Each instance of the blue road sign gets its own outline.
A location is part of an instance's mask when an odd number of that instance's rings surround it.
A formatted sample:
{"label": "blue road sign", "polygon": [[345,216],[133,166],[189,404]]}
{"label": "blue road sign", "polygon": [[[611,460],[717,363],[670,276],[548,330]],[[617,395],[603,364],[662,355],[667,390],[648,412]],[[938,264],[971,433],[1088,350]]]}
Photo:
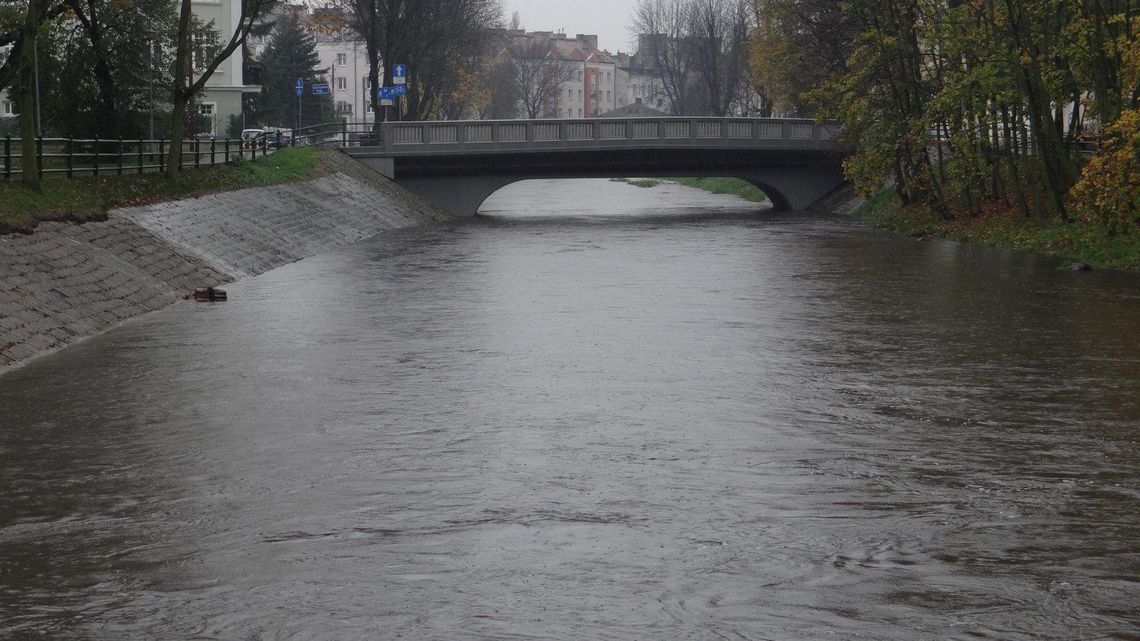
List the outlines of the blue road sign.
{"label": "blue road sign", "polygon": [[297,78],[295,85],[296,94],[299,98],[303,93],[304,87],[304,83],[302,78]]}
{"label": "blue road sign", "polygon": [[402,85],[406,84],[407,66],[403,64],[393,64],[393,81],[395,85]]}
{"label": "blue road sign", "polygon": [[392,87],[394,96],[399,97],[406,95],[407,91],[407,85],[396,85],[398,86]]}
{"label": "blue road sign", "polygon": [[312,95],[325,95],[331,92],[329,83],[317,83],[312,85]]}
{"label": "blue road sign", "polygon": [[392,105],[396,97],[395,87],[378,87],[377,93],[382,105]]}

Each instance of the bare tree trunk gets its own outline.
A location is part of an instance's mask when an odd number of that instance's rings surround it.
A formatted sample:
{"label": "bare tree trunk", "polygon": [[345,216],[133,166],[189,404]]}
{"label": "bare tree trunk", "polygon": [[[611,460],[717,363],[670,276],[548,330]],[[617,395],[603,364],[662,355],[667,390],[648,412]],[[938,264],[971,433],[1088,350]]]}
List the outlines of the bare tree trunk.
{"label": "bare tree trunk", "polygon": [[182,140],[185,133],[185,124],[188,105],[193,95],[186,83],[190,60],[191,0],[181,0],[181,5],[177,35],[175,41],[175,69],[172,96],[173,110],[170,123],[170,147],[167,152],[166,175],[172,177],[180,170],[182,157]]}
{"label": "bare tree trunk", "polygon": [[34,58],[40,19],[42,12],[42,0],[30,0],[22,31],[22,43],[19,73],[24,90],[21,99],[20,120],[22,162],[22,180],[25,185],[37,190],[40,188],[40,170],[37,153],[35,118],[35,96]]}

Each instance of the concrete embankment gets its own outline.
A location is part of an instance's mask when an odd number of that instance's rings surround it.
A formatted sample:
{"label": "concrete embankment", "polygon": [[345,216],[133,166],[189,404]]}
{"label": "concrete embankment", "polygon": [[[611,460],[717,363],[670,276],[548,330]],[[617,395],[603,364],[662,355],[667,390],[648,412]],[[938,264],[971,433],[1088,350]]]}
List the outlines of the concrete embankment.
{"label": "concrete embankment", "polygon": [[442,219],[447,215],[337,152],[326,156],[329,174],[306,182],[215,194],[198,198],[111,211],[106,222],[84,224],[42,223],[32,235],[0,235],[0,371],[106,330],[123,320],[171,305],[195,288],[222,284],[253,275],[390,230]]}

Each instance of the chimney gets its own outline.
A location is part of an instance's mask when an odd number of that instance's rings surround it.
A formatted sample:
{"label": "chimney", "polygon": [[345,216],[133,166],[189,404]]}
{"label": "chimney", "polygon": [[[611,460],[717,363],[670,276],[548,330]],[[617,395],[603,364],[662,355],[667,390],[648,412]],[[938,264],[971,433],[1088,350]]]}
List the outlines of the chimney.
{"label": "chimney", "polygon": [[576,34],[576,39],[580,48],[598,49],[598,35]]}

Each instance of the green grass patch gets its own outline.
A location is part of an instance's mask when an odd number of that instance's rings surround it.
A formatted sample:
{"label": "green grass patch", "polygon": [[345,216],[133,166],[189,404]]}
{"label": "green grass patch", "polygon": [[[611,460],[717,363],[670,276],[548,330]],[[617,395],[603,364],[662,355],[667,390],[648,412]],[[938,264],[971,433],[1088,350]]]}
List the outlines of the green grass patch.
{"label": "green grass patch", "polygon": [[30,190],[17,181],[0,182],[0,233],[31,232],[40,221],[62,221],[81,222],[105,220],[108,210],[118,207],[143,205],[225,191],[293,182],[321,175],[323,168],[320,158],[327,150],[311,148],[283,148],[270,156],[252,161],[240,160],[229,165],[182,170],[172,179],[156,174],[68,178],[58,177],[45,177],[40,191]]}
{"label": "green grass patch", "polygon": [[717,194],[727,194],[736,196],[752,202],[762,203],[768,201],[767,197],[759,188],[744,180],[735,178],[671,178],[672,182]]}
{"label": "green grass patch", "polygon": [[613,178],[609,181],[627,184],[641,188],[651,188],[656,187],[664,183],[662,180],[650,179]]}
{"label": "green grass patch", "polygon": [[1004,210],[989,212],[985,215],[946,220],[925,207],[902,207],[890,188],[867,200],[854,214],[881,229],[923,238],[941,238],[1024,251],[1088,263],[1103,268],[1140,271],[1140,230],[1134,227],[1130,233],[1111,233],[1103,226],[1087,222],[1064,222],[1059,219],[1022,218],[1016,211]]}

